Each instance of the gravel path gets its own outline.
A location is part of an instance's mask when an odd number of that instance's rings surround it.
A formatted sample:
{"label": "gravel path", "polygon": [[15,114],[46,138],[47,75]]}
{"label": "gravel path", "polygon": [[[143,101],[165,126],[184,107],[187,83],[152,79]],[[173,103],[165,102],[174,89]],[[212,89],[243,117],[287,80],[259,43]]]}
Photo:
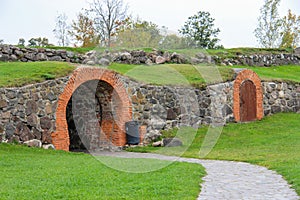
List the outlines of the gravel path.
{"label": "gravel path", "polygon": [[109,156],[127,158],[148,158],[172,161],[195,163],[203,165],[206,169],[207,175],[203,178],[204,182],[202,185],[201,193],[199,195],[198,200],[249,200],[295,200],[300,199],[296,193],[281,176],[270,170],[264,167],[257,166],[246,163],[239,162],[225,161],[203,160],[188,158],[181,158],[170,156],[166,156],[155,154],[136,153],[124,152],[101,152],[94,155]]}

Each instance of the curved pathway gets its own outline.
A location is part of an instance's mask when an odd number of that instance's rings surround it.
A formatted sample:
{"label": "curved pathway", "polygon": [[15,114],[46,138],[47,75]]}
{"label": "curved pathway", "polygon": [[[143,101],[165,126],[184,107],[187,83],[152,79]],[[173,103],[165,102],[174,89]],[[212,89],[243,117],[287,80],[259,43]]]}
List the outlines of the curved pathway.
{"label": "curved pathway", "polygon": [[203,160],[188,158],[183,158],[153,154],[122,152],[100,152],[92,155],[109,156],[127,158],[149,158],[163,160],[194,163],[203,165],[206,169],[207,175],[203,178],[204,184],[203,182],[201,192],[199,195],[198,200],[239,200],[243,199],[252,200],[295,200],[300,199],[296,193],[280,175],[264,167],[252,165],[247,163],[227,161]]}

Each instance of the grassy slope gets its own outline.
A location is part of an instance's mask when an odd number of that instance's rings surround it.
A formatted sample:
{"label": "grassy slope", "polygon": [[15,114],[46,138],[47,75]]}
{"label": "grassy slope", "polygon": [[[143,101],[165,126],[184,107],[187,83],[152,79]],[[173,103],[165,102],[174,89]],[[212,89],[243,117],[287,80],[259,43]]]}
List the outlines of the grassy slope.
{"label": "grassy slope", "polygon": [[[222,66],[217,67],[218,71],[215,70],[216,68],[201,66],[195,66],[186,64],[182,65],[175,64],[171,64],[148,66],[138,66],[134,65],[118,64],[114,63],[108,68],[118,72],[126,75],[137,80],[147,83],[158,85],[187,85],[189,84],[198,87],[221,81],[216,79],[216,74],[220,74],[223,81],[232,80],[232,73],[231,68],[247,68],[252,70],[256,72],[262,80],[269,81],[285,81],[300,82],[300,66],[291,65],[287,66],[265,67],[257,67],[235,66],[230,68]],[[202,70],[208,72],[213,78],[205,76],[203,76]],[[206,79],[202,78],[206,77]]]}
{"label": "grassy slope", "polygon": [[[222,134],[213,150],[207,155],[206,159],[216,159],[242,161],[262,165],[274,170],[283,175],[296,190],[300,194],[300,129],[300,114],[290,113],[281,113],[273,116],[264,118],[263,120],[251,123],[237,124],[229,124],[224,127]],[[192,144],[184,154],[185,157],[190,157],[199,158],[199,152],[207,132],[208,128],[204,126],[204,128],[199,129],[197,135]],[[132,151],[151,152],[155,152],[159,149],[151,147],[129,149]],[[174,155],[181,151],[183,147],[179,148],[171,148],[164,153]]]}
{"label": "grassy slope", "polygon": [[21,86],[32,83],[41,82],[47,79],[52,79],[65,76],[71,73],[75,68],[73,65],[67,63],[59,62],[34,62],[30,63],[14,62],[8,63],[0,62],[0,87],[12,87]]}
{"label": "grassy slope", "polygon": [[[184,163],[174,163],[157,171],[146,173],[128,173],[117,171],[106,166],[91,156],[86,154],[78,154],[59,151],[44,150],[19,146],[15,146],[4,144],[0,144],[0,168],[1,172],[0,187],[0,199],[143,199],[195,199],[199,193],[199,184],[204,173],[204,169],[200,165]],[[154,163],[166,161],[135,159],[130,159],[130,163],[138,168],[141,165],[150,165]],[[118,159],[114,158],[109,160],[121,162],[123,166],[129,163],[127,159]]]}
{"label": "grassy slope", "polygon": [[[90,51],[95,49],[95,47],[66,47],[52,46],[40,47],[37,46],[33,47],[28,47],[30,48],[40,48],[47,49],[60,50],[64,50],[76,53],[83,54],[84,54]],[[97,49],[103,51],[106,49],[104,48],[99,48]],[[27,48],[27,47],[21,46],[17,46],[20,48]]]}
{"label": "grassy slope", "polygon": [[282,66],[266,67],[259,67],[239,66],[235,66],[231,68],[247,68],[252,70],[256,72],[262,80],[271,81],[287,81],[300,82],[300,66],[290,65],[286,66]]}
{"label": "grassy slope", "polygon": [[[204,86],[208,83],[210,84],[225,81],[232,80],[233,73],[230,67],[221,67],[213,68],[209,66],[196,66],[185,64],[182,65],[176,64],[156,65],[152,66],[134,65],[120,64],[114,63],[108,68],[110,69],[126,75],[141,82],[159,85],[191,85],[199,88]],[[40,62],[28,63],[16,62],[6,63],[0,62],[0,87],[8,87],[21,86],[32,83],[40,82],[50,78],[51,79],[64,76],[71,73],[75,68],[72,64],[57,62]],[[264,80],[271,81],[287,81],[300,82],[300,73],[299,66],[281,66],[277,67],[246,67],[253,70]],[[235,66],[234,68],[245,68],[245,66]],[[217,78],[219,73],[223,79]]]}
{"label": "grassy slope", "polygon": [[[223,81],[232,80],[233,76],[233,71],[229,68],[222,67],[218,67],[219,72],[211,69],[216,69],[209,66],[196,66],[185,64],[174,64],[156,65],[150,66],[138,65],[134,65],[118,64],[114,63],[108,68],[142,82],[157,85],[190,85],[198,87],[204,86],[208,83],[210,84]],[[218,72],[223,78],[219,80],[217,79],[213,79],[209,78],[205,80],[202,76],[200,71],[209,71],[212,76],[215,76]]]}
{"label": "grassy slope", "polygon": [[[292,49],[276,49],[254,48],[242,48],[220,49],[211,49],[207,50],[203,49],[195,49],[189,48],[191,49],[183,49],[163,50],[165,51],[176,52],[181,54],[188,55],[194,57],[195,54],[199,52],[206,52],[211,55],[217,55],[221,57],[234,57],[241,54],[245,55],[260,54],[270,54],[275,53],[273,54],[288,53],[292,53]],[[98,51],[104,51],[108,48],[102,47],[90,47],[84,48],[80,47],[74,48],[76,47],[66,47],[48,46],[50,47],[46,47],[46,48],[59,50],[57,49],[60,49],[70,51],[78,53],[87,53],[87,52],[95,49]],[[137,48],[135,49],[128,49],[131,50],[135,50],[140,49],[145,51],[146,52],[152,52],[153,48]],[[118,51],[123,50],[129,48],[123,48],[119,47],[117,48],[113,48],[110,50],[114,51]]]}
{"label": "grassy slope", "polygon": [[[212,56],[217,56],[223,58],[233,58],[238,56],[239,55],[244,55],[263,54],[276,54],[287,53],[285,54],[293,53],[293,50],[288,48],[289,49],[281,49],[273,48],[275,49],[257,48],[241,48],[221,49],[198,49],[191,48],[187,49],[172,49],[162,50],[165,51],[170,52],[174,52],[191,57],[195,57],[195,54],[202,52]],[[142,49],[148,52],[151,52],[151,48],[149,49]]]}

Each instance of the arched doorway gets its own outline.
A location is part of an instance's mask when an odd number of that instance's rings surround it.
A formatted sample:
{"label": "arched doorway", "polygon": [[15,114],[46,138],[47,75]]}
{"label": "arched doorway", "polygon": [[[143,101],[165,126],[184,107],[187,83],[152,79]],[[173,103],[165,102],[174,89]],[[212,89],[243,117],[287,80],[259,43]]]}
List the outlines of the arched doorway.
{"label": "arched doorway", "polygon": [[115,136],[121,131],[118,126],[118,108],[122,103],[117,93],[114,93],[114,88],[106,82],[101,80],[92,80],[84,83],[79,86],[72,95],[68,103],[66,113],[68,127],[68,131],[70,139],[70,150],[73,151],[89,150],[102,149],[108,149],[117,144],[118,142]]}
{"label": "arched doorway", "polygon": [[241,122],[253,121],[256,120],[257,112],[256,104],[257,100],[256,95],[256,88],[253,82],[249,80],[247,80],[243,82],[240,87],[240,118]]}
{"label": "arched doorway", "polygon": [[83,67],[75,70],[63,92],[59,98],[56,114],[56,130],[52,135],[53,145],[58,149],[69,151],[70,148],[80,148],[95,149],[106,145],[123,146],[126,144],[125,123],[126,122],[131,120],[132,112],[131,103],[129,99],[125,88],[115,72],[100,68],[93,68]]}
{"label": "arched doorway", "polygon": [[261,83],[260,79],[256,73],[251,70],[246,69],[240,72],[239,73],[234,83],[233,106],[233,111],[236,122],[244,122],[248,121],[259,120],[263,118],[263,95]]}

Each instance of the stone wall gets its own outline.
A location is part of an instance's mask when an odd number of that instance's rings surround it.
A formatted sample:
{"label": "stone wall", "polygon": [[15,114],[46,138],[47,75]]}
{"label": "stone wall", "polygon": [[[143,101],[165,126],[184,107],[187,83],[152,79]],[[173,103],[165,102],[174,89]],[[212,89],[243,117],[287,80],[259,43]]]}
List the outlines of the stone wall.
{"label": "stone wall", "polygon": [[[234,121],[233,112],[233,82],[222,83],[209,86],[204,89],[198,89],[186,87],[155,86],[142,84],[108,70],[104,70],[105,73],[111,73],[111,76],[105,75],[106,80],[100,79],[111,85],[120,100],[118,104],[123,106],[130,103],[130,108],[123,110],[118,109],[117,116],[121,116],[123,125],[116,123],[117,127],[116,130],[123,130],[124,120],[137,120],[142,127],[146,127],[147,133],[144,140],[148,141],[159,136],[159,131],[175,127],[186,126],[190,126],[197,128],[202,125],[212,124],[219,125]],[[40,139],[44,144],[53,143],[53,133],[65,132],[68,128],[56,127],[63,123],[67,123],[66,114],[69,98],[73,93],[73,89],[66,87],[75,83],[70,83],[70,77],[65,77],[60,79],[54,80],[19,88],[0,88],[0,141],[3,140],[11,142],[24,142],[33,139]],[[263,100],[264,115],[268,115],[279,112],[300,112],[300,84],[284,83],[263,82],[262,87],[264,95]],[[83,83],[90,80],[95,80],[95,77],[79,78]],[[62,97],[66,92],[70,93],[68,98]],[[99,97],[100,104],[107,103]],[[87,70],[98,70],[100,68],[87,68]],[[65,101],[65,104],[59,103],[59,100]],[[115,144],[124,144],[118,140]],[[90,73],[98,77],[94,71]],[[103,110],[106,106],[101,105]],[[82,74],[88,76],[86,72]],[[101,90],[96,90],[102,94]],[[100,120],[105,121],[105,117]],[[106,129],[103,124],[102,129]],[[107,128],[111,131],[111,126]],[[125,88],[124,92],[121,86]],[[110,99],[113,97],[106,96]],[[122,115],[126,115],[125,119]],[[67,146],[62,149],[67,149]],[[133,116],[127,116],[129,114]]]}
{"label": "stone wall", "polygon": [[85,54],[80,54],[64,50],[58,50],[42,48],[21,48],[11,45],[0,45],[0,61],[19,61],[24,62],[47,61],[57,61],[77,63],[92,65],[108,65],[112,62],[131,64],[152,64],[175,63],[181,64],[182,63],[189,63],[188,59],[176,53],[172,53],[159,51],[154,51],[150,53],[141,50],[127,51],[117,51],[113,52],[107,51],[99,51],[95,50],[88,52]]}
{"label": "stone wall", "polygon": [[236,65],[257,66],[272,66],[293,64],[300,65],[300,53],[298,49],[294,54],[281,53],[283,54],[269,54],[237,55],[234,57],[230,58],[215,56],[211,56],[203,51],[189,56],[172,52],[154,50],[151,52],[146,52],[141,50],[127,51],[126,50],[113,52],[107,51],[99,51],[95,50],[88,52],[85,54],[79,54],[63,50],[56,50],[40,48],[41,49],[29,48],[21,48],[10,45],[0,45],[0,61],[20,61],[24,62],[45,61],[59,61],[77,63],[92,65],[108,65],[112,62],[131,64],[145,64],[149,65],[154,64],[175,63],[180,64],[184,63],[199,64],[205,63],[230,66]]}
{"label": "stone wall", "polygon": [[267,67],[272,66],[289,65],[291,64],[296,65],[300,65],[300,54],[267,54],[269,55],[260,54],[262,55],[256,54],[252,55],[240,55],[233,58],[223,58],[216,56],[212,56],[212,60],[217,64],[229,66],[237,65],[254,66],[258,66]]}
{"label": "stone wall", "polygon": [[278,82],[263,82],[262,85],[263,85],[264,97],[264,112],[265,116],[281,112],[295,112],[300,113],[300,85],[298,82],[297,84]]}
{"label": "stone wall", "polygon": [[0,45],[0,61],[5,61],[3,62],[12,61],[30,62],[41,61],[58,61],[67,62],[78,63],[82,63],[83,59],[84,59],[82,55],[67,51],[63,50],[56,50],[40,48],[39,49],[33,48],[20,48],[15,46],[9,45]]}
{"label": "stone wall", "polygon": [[160,130],[164,130],[176,127],[186,126],[190,126],[197,128],[203,125],[213,124],[216,125],[224,124],[227,122],[231,122],[234,120],[232,111],[233,101],[233,97],[232,82],[216,84],[217,85],[212,85],[202,90],[193,88],[183,87],[153,86],[143,85],[130,81],[132,82],[127,83],[128,93],[132,100],[133,112],[133,119],[139,121],[140,125],[147,127],[147,132],[146,139],[155,137],[159,132]]}
{"label": "stone wall", "polygon": [[37,139],[46,144],[52,143],[51,134],[54,129],[55,131],[55,121],[56,117],[55,114],[57,106],[58,96],[64,89],[64,87],[68,80],[68,77],[41,83],[18,88],[0,88],[0,141],[4,140],[8,140],[8,142],[24,142],[33,139]]}
{"label": "stone wall", "polygon": [[[186,126],[191,126],[198,128],[201,124],[224,123],[223,118],[225,117],[227,121],[233,121],[232,108],[232,90],[231,92],[232,83],[224,83],[211,86],[206,89],[202,90],[191,88],[143,85],[120,75],[116,74],[116,80],[121,80],[126,89],[129,98],[132,103],[132,115],[130,119],[138,121],[140,126],[147,127],[147,134],[144,138],[148,139],[159,133],[159,131],[175,127]],[[23,143],[28,140],[35,139],[39,139],[45,144],[52,143],[51,133],[56,132],[59,116],[57,116],[58,104],[59,97],[66,90],[70,90],[66,88],[69,77],[65,77],[57,80],[54,80],[19,88],[4,88],[0,89],[0,140],[14,141]],[[62,111],[66,113],[66,108]],[[105,129],[105,125],[101,128]],[[67,119],[62,120],[67,122]]]}
{"label": "stone wall", "polygon": [[103,52],[91,51],[84,55],[83,64],[91,64],[89,65],[99,64],[103,65],[105,61],[121,63],[130,64],[145,64],[149,65],[154,64],[175,63],[180,64],[186,63],[193,64],[212,64],[230,66],[236,65],[253,66],[260,66],[264,67],[295,64],[293,65],[300,65],[300,53],[296,52],[293,54],[284,53],[278,54],[263,54],[241,55],[237,55],[233,57],[229,58],[225,56],[220,57],[215,55],[212,56],[205,52],[199,52],[194,55],[189,55],[179,54],[175,52],[166,52],[155,50],[153,52],[135,51],[109,52]]}

